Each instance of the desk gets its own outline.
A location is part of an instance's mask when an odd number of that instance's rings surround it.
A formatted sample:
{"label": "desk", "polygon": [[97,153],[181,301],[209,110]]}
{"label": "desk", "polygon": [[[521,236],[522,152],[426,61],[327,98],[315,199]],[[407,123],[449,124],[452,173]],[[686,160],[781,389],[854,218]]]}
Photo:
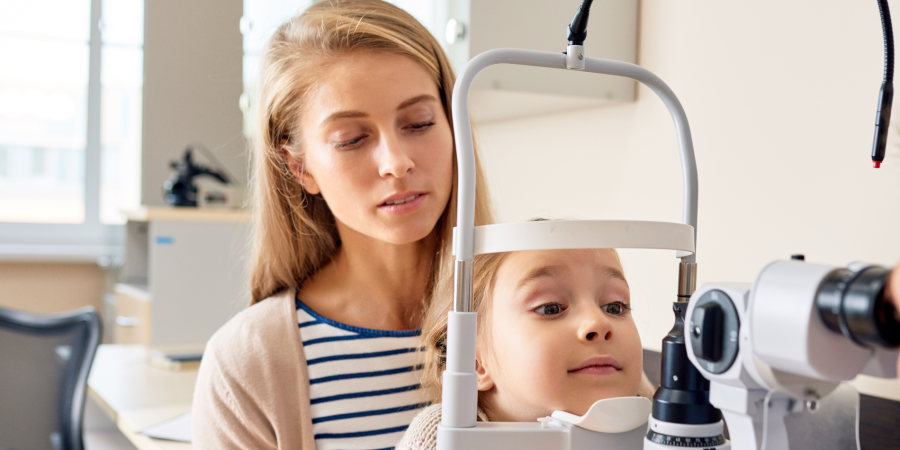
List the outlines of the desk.
{"label": "desk", "polygon": [[197,374],[197,370],[181,371],[171,371],[151,367],[146,363],[147,349],[140,345],[100,345],[97,351],[88,381],[88,395],[112,420],[123,434],[140,450],[190,450],[192,444],[152,439],[136,432],[141,429],[173,418],[190,411]]}

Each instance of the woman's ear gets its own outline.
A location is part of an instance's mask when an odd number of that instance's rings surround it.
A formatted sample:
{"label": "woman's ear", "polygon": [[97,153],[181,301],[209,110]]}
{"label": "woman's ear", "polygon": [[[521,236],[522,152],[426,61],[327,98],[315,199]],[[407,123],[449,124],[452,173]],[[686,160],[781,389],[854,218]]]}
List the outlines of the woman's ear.
{"label": "woman's ear", "polygon": [[289,151],[282,146],[281,153],[290,171],[308,193],[314,195],[319,194],[320,190],[313,176],[308,171],[304,170],[303,162],[298,159]]}
{"label": "woman's ear", "polygon": [[494,382],[492,377],[492,373],[484,363],[480,355],[476,353],[475,369],[478,379],[477,387],[479,391],[487,391],[494,388]]}

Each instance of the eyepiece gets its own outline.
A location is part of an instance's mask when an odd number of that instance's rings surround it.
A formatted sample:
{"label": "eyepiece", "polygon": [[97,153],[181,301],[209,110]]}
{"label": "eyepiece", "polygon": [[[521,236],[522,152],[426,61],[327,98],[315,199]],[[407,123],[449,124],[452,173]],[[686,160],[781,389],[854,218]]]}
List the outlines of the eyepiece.
{"label": "eyepiece", "polygon": [[890,271],[881,267],[868,267],[856,273],[847,269],[839,269],[832,272],[823,280],[816,295],[816,302],[820,317],[827,328],[846,337],[860,345],[872,348],[895,348],[900,346],[900,323],[897,319],[894,305],[885,298],[885,284]]}

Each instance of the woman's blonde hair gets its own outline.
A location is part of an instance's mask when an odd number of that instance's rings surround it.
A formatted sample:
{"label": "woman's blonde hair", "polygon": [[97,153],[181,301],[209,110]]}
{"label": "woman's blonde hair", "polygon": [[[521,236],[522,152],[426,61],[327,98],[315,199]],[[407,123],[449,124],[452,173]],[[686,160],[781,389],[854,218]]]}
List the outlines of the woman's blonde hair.
{"label": "woman's blonde hair", "polygon": [[[251,282],[251,305],[285,288],[300,285],[333,257],[341,242],[332,212],[321,197],[308,194],[291,172],[282,154],[283,148],[300,161],[304,152],[299,144],[299,119],[304,110],[306,95],[324,73],[328,63],[350,52],[364,51],[403,55],[421,64],[433,78],[437,85],[447,118],[452,129],[451,100],[455,77],[447,58],[434,37],[417,21],[402,9],[380,0],[334,0],[317,3],[279,27],[270,40],[262,58],[256,130],[253,145],[254,174],[252,181],[254,236]],[[456,220],[457,188],[457,162],[454,148],[452,174],[452,195],[435,227],[438,242],[429,280],[428,293],[423,300],[428,305],[432,291],[442,279],[452,274],[451,261],[452,230]],[[492,217],[487,189],[476,153],[476,225],[491,223]]]}

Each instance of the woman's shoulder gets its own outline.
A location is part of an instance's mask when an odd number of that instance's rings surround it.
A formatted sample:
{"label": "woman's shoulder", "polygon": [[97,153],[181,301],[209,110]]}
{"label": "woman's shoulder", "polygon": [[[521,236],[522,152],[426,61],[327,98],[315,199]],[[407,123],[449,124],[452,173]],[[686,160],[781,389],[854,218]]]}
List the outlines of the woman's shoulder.
{"label": "woman's shoulder", "polygon": [[265,359],[285,359],[283,351],[290,351],[293,343],[301,346],[297,329],[293,289],[286,289],[249,307],[234,316],[213,335],[207,344],[204,356],[210,355],[220,362],[225,362],[237,359],[243,361]]}
{"label": "woman's shoulder", "polygon": [[292,290],[275,295],[244,310],[219,329],[209,341],[203,356],[194,395],[192,426],[196,448],[291,448],[314,449],[311,421],[297,419],[309,416],[308,382],[302,345],[297,327]]}

